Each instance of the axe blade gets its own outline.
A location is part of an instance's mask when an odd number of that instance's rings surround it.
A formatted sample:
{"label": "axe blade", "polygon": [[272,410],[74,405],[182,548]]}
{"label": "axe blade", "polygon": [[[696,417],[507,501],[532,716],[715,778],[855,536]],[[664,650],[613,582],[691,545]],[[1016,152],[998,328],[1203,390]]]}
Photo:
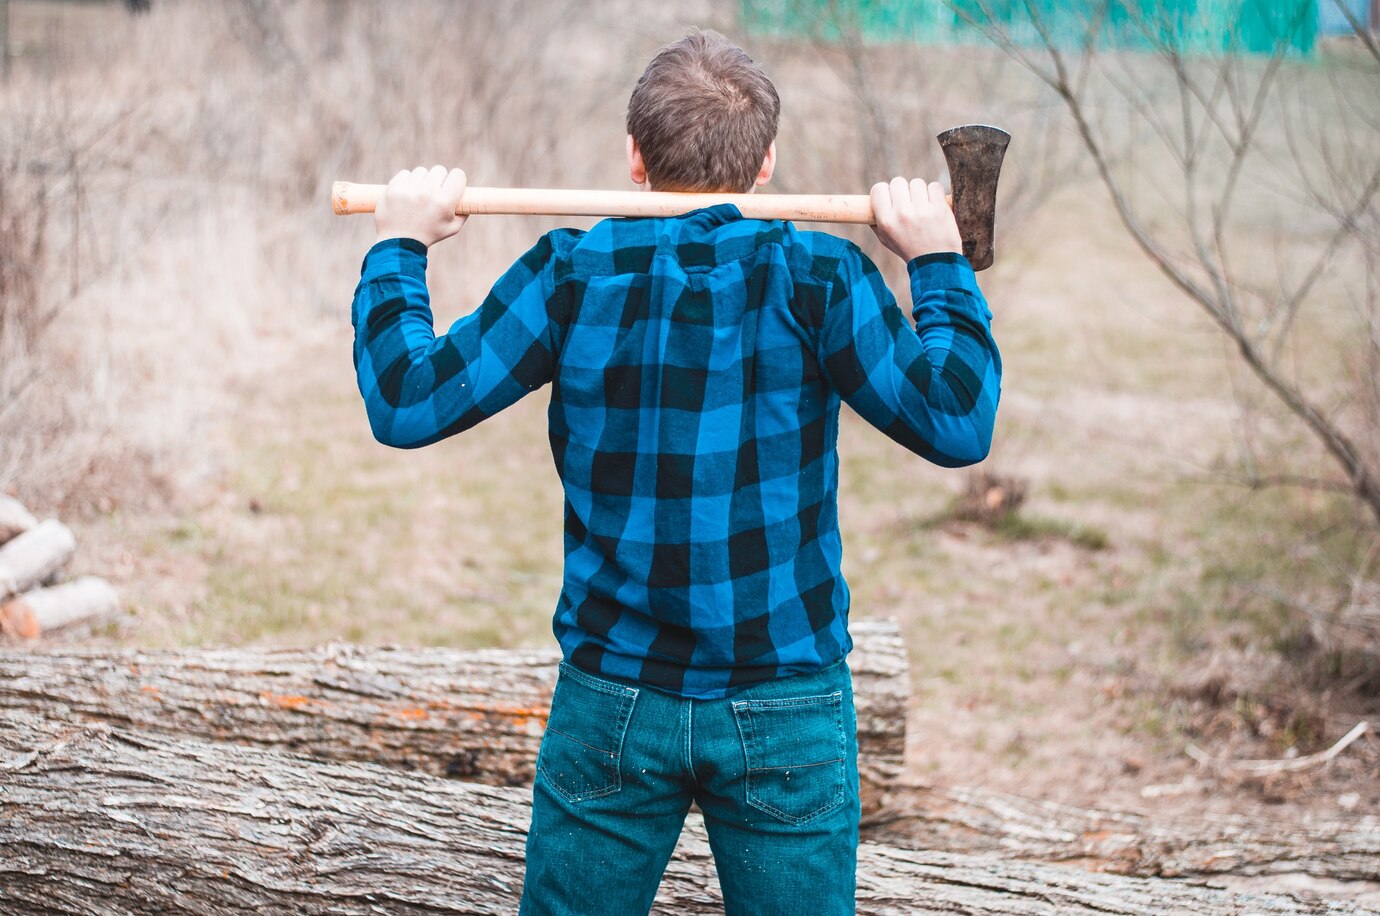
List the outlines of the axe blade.
{"label": "axe blade", "polygon": [[937,138],[946,159],[951,181],[954,213],[963,241],[964,253],[975,270],[984,270],[993,263],[993,242],[997,185],[1003,159],[1011,138],[1008,132],[995,127],[975,124],[956,127],[940,133]]}

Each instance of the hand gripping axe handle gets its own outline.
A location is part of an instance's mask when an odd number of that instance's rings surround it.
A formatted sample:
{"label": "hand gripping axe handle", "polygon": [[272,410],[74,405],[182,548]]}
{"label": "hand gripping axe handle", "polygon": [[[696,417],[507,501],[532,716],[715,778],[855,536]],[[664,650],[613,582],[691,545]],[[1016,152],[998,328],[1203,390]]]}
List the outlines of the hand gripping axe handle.
{"label": "hand gripping axe handle", "polygon": [[[735,205],[745,218],[864,224],[875,223],[869,195],[780,195],[501,188],[468,186],[456,210],[460,214],[514,214],[576,216],[667,217],[723,202]],[[964,252],[977,271],[992,264],[996,189],[1002,161],[1011,136],[998,128],[970,124],[943,132],[938,138],[948,165],[953,192],[951,202],[964,244]],[[334,213],[341,215],[373,212],[385,186],[336,181],[331,189]]]}

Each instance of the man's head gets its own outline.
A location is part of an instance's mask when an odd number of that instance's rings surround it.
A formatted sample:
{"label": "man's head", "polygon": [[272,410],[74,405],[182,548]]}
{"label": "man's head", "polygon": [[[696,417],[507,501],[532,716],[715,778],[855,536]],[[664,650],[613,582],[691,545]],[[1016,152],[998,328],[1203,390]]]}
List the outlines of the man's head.
{"label": "man's head", "polygon": [[769,181],[775,162],[775,139],[780,109],[779,97],[771,81],[741,49],[717,32],[696,30],[680,41],[662,48],[647,66],[632,93],[627,110],[628,149],[632,181],[647,184],[661,191],[701,191],[744,192]]}

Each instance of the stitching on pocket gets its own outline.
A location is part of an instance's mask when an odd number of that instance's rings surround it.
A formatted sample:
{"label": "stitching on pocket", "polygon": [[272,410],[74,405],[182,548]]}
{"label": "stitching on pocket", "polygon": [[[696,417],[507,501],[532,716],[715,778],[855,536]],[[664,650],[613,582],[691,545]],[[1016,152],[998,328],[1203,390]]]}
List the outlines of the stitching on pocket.
{"label": "stitching on pocket", "polygon": [[[844,801],[846,793],[845,740],[842,723],[843,713],[842,690],[830,694],[802,697],[733,701],[732,706],[743,744],[745,768],[745,798],[747,803],[791,825],[800,825],[836,810]],[[830,724],[828,731],[831,740],[836,740],[836,756],[825,760],[779,762],[766,759],[765,737],[759,727],[760,712],[785,710],[827,707]],[[818,781],[831,780],[834,784],[832,792],[813,809],[802,813],[789,812],[765,798],[777,777],[786,778],[793,769],[802,771]],[[775,722],[776,728],[790,728],[790,721]]]}
{"label": "stitching on pocket", "polygon": [[842,690],[837,690],[827,694],[781,698],[769,698],[733,701],[734,709],[753,708],[785,708],[799,706],[821,705],[826,701],[842,698]]}
{"label": "stitching on pocket", "polygon": [[[573,803],[614,794],[622,788],[621,757],[624,741],[639,689],[598,679],[562,662],[552,701],[552,718],[560,720],[555,728],[549,719],[538,754],[537,769],[556,792]],[[562,692],[562,677],[567,685],[576,683],[615,703],[616,712],[600,708],[570,708],[569,702],[558,707],[555,692]],[[609,725],[604,736],[611,749],[598,747],[571,733],[575,731],[563,721],[568,715],[577,717],[574,723],[596,728]],[[604,784],[578,790],[562,782],[562,770],[583,776],[584,782],[608,781]]]}
{"label": "stitching on pocket", "polygon": [[563,660],[558,663],[558,672],[567,676],[593,689],[613,695],[629,696],[635,698],[640,692],[640,688],[621,684],[599,678],[586,672]]}

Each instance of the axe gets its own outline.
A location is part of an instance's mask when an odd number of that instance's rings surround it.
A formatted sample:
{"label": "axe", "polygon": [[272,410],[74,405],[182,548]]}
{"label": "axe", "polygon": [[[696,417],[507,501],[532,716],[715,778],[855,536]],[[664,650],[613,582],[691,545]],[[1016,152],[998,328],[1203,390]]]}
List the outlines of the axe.
{"label": "axe", "polygon": [[[457,214],[528,214],[532,215],[670,217],[718,203],[733,203],[746,218],[865,224],[875,223],[869,195],[797,195],[696,193],[467,187],[457,208]],[[952,190],[950,200],[963,241],[964,253],[976,271],[989,267],[993,260],[993,238],[997,182],[1010,135],[995,127],[968,124],[945,131],[937,136],[948,166]],[[385,186],[336,181],[331,189],[334,213],[341,215],[373,212]]]}

